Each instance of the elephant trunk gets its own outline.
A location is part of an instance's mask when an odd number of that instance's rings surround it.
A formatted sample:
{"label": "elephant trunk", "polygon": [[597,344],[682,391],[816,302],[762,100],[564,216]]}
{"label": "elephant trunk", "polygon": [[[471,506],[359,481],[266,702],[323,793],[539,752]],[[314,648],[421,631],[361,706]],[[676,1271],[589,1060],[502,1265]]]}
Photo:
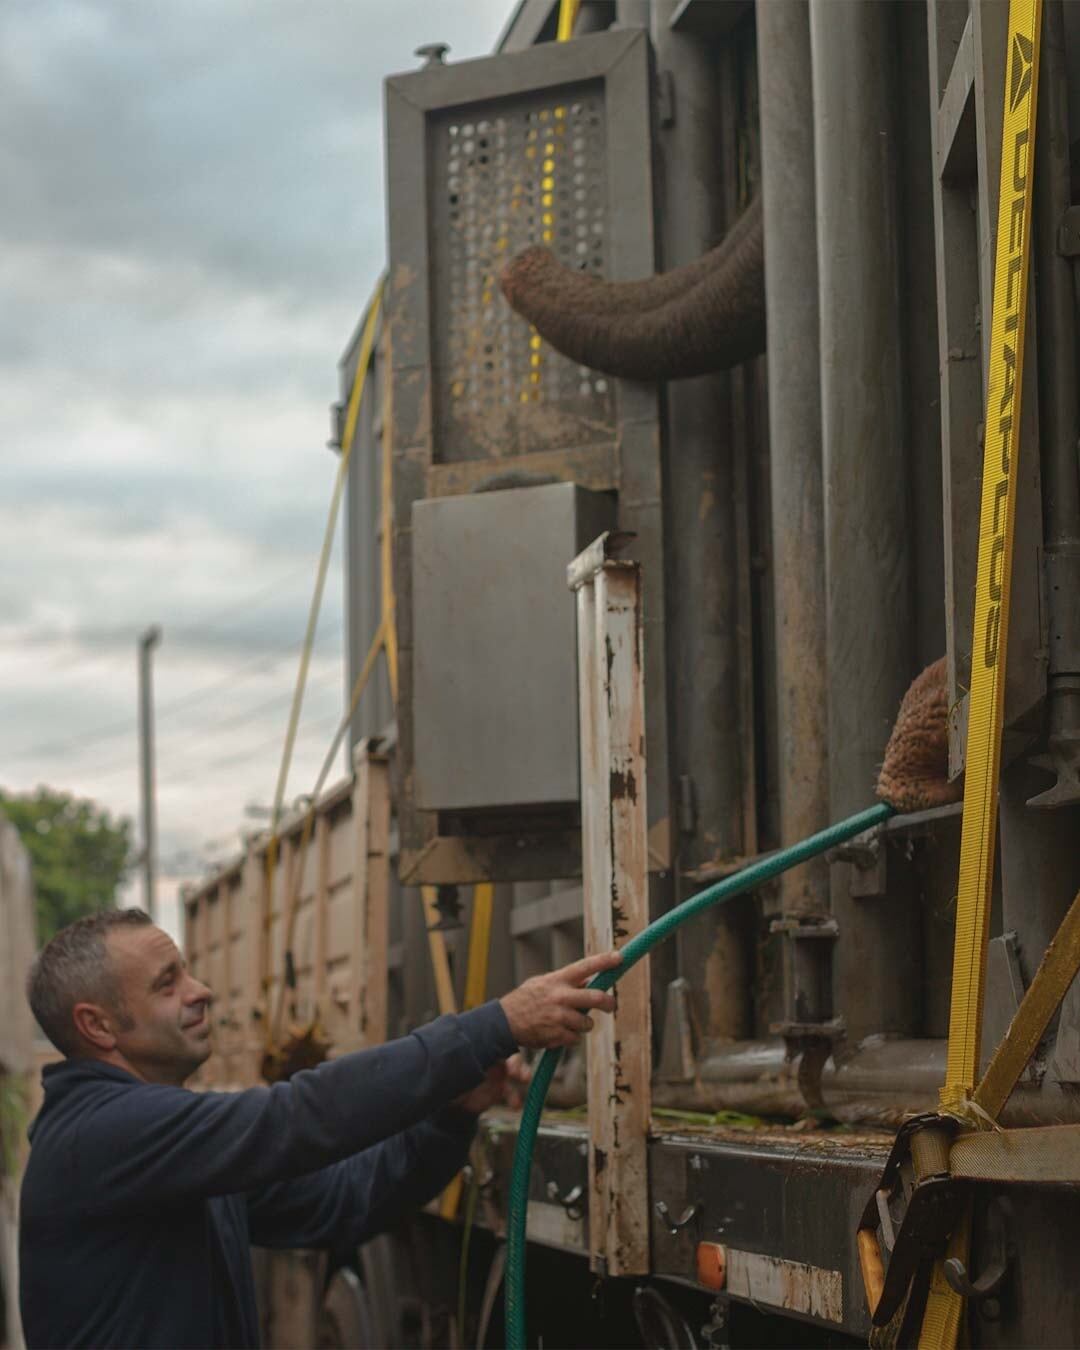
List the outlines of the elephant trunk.
{"label": "elephant trunk", "polygon": [[559,263],[547,249],[533,247],[516,256],[503,271],[499,282],[509,304],[559,352],[583,365],[619,377],[638,380],[678,379],[727,369],[765,351],[764,255],[761,204],[757,197],[718,246],[690,264],[647,279],[624,282],[603,282]]}

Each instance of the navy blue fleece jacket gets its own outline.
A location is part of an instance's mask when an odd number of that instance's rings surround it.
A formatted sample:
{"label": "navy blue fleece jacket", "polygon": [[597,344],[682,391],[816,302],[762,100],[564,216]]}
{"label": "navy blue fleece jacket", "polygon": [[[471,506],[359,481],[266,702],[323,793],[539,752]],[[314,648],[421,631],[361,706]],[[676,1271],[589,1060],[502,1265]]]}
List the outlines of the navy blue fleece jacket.
{"label": "navy blue fleece jacket", "polygon": [[516,1049],[501,1005],[494,1002],[458,1016],[446,1016],[395,1042],[338,1058],[272,1087],[226,1094],[147,1084],[122,1070],[88,1060],[67,1060],[44,1069],[45,1102],[30,1130],[31,1151],[22,1187],[20,1237],[21,1307],[25,1336],[31,1350],[83,1347],[257,1347],[259,1334],[249,1244],[270,1247],[321,1247],[361,1243],[437,1193],[463,1165],[475,1119],[446,1103],[480,1083],[487,1069]]}

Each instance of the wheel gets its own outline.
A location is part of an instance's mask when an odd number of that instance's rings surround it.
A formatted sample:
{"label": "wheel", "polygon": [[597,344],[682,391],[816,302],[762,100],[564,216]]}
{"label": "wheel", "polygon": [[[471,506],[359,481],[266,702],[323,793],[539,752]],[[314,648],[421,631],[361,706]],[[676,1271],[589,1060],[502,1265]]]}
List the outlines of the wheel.
{"label": "wheel", "polygon": [[633,1297],[633,1313],[645,1347],[649,1350],[696,1350],[697,1341],[691,1328],[685,1317],[655,1286],[645,1285],[636,1288]]}
{"label": "wheel", "polygon": [[370,1307],[365,1289],[355,1272],[343,1267],[335,1273],[324,1296],[319,1313],[316,1350],[380,1350],[375,1341]]}

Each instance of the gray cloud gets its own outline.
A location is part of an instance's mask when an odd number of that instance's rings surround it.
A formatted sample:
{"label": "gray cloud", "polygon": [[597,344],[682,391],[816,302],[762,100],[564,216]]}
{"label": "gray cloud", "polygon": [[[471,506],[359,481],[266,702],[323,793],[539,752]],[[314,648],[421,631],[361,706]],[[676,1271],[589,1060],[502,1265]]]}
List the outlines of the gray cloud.
{"label": "gray cloud", "polygon": [[[43,781],[98,797],[114,811],[135,811],[134,641],[143,625],[159,621],[167,634],[157,659],[161,831],[169,847],[193,849],[234,829],[246,800],[271,793],[336,460],[325,448],[328,403],[338,396],[336,362],[384,260],[380,83],[387,72],[414,67],[413,47],[436,38],[450,41],[457,59],[490,51],[511,0],[396,0],[393,5],[302,0],[5,0],[0,13],[0,151],[0,572],[0,784],[19,790]],[[341,564],[334,563],[324,601],[324,617],[290,792],[309,787],[343,704]]]}

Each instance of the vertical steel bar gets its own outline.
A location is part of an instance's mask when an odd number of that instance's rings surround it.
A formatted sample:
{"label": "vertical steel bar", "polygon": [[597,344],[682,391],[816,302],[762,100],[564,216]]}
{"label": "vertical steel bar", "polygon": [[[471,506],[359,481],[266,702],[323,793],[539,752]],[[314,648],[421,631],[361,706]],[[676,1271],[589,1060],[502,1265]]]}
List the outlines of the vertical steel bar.
{"label": "vertical steel bar", "polygon": [[1061,0],[1049,0],[1045,6],[1038,108],[1035,237],[1039,339],[1040,431],[1044,517],[1045,572],[1048,627],[1049,766],[1058,780],[1052,789],[1033,800],[1034,806],[1059,807],[1080,804],[1080,483],[1080,392],[1078,386],[1076,292],[1074,288],[1075,259],[1066,259],[1059,250],[1059,234],[1071,201],[1069,123],[1064,14]]}
{"label": "vertical steel bar", "polygon": [[[891,725],[912,673],[913,632],[909,551],[908,486],[900,339],[895,317],[900,310],[897,179],[896,11],[892,3],[865,4],[858,0],[810,0],[818,250],[828,678],[829,799],[832,818],[847,817],[870,799]],[[912,1034],[918,1022],[917,917],[910,908],[851,897],[847,864],[833,871],[832,903],[841,931],[836,964],[837,1000],[852,1038],[878,1031]]]}
{"label": "vertical steel bar", "polygon": [[[664,390],[665,499],[667,551],[666,606],[672,764],[678,807],[673,816],[679,872],[754,849],[751,823],[745,818],[744,779],[752,766],[744,762],[748,718],[740,716],[740,663],[750,652],[741,650],[734,461],[738,447],[732,429],[730,376],[724,374],[670,382]],[[660,87],[669,93],[655,133],[658,164],[656,199],[661,266],[666,270],[692,262],[717,243],[724,233],[724,143],[734,144],[735,127],[725,125],[714,47],[697,35],[671,29],[678,0],[652,0],[649,21]],[[709,932],[679,943],[679,970],[691,980],[704,1027],[717,1036],[738,1037],[750,1032],[750,955],[745,949],[738,910],[708,916]],[[722,979],[709,977],[716,968],[724,971]]]}
{"label": "vertical steel bar", "polygon": [[[776,642],[781,844],[788,845],[825,827],[829,810],[826,670],[825,576],[821,448],[821,416],[813,120],[808,0],[758,0],[757,9],[769,375],[769,442]],[[782,909],[788,913],[825,913],[829,903],[827,866],[819,862],[784,875],[781,882]]]}

